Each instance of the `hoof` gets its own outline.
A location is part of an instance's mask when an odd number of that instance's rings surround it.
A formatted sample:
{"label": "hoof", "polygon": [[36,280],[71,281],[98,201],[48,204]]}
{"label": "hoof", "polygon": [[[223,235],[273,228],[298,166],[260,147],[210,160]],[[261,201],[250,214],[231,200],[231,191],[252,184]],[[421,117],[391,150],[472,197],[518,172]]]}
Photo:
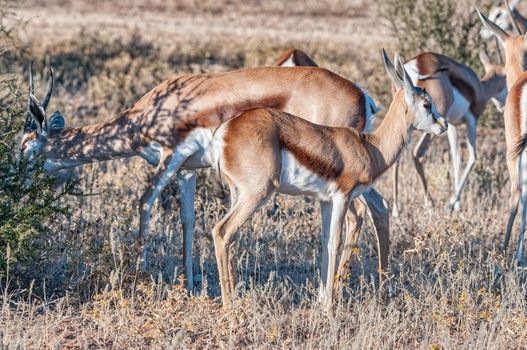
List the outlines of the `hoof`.
{"label": "hoof", "polygon": [[452,198],[449,205],[448,206],[449,209],[453,211],[459,211],[460,209],[460,203],[458,199]]}

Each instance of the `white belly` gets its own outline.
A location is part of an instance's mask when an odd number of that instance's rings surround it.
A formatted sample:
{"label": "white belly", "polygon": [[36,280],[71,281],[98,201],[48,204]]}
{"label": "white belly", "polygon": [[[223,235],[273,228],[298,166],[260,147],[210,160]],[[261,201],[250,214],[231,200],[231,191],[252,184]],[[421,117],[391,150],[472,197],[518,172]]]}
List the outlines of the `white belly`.
{"label": "white belly", "polygon": [[330,199],[338,190],[338,189],[334,181],[324,179],[315,173],[306,168],[297,161],[293,155],[286,151],[282,151],[282,169],[280,181],[280,187],[276,190],[279,192],[292,195],[306,195],[313,196],[326,201]]}
{"label": "white belly", "polygon": [[454,125],[458,125],[462,123],[464,117],[470,110],[470,103],[457,89],[453,88],[453,102],[448,111],[446,116],[447,122]]}
{"label": "white belly", "polygon": [[189,134],[185,142],[192,142],[197,144],[197,151],[192,154],[192,156],[188,157],[181,167],[185,168],[192,169],[209,167],[213,165],[214,161],[212,145],[212,130],[204,128],[200,128],[193,131]]}

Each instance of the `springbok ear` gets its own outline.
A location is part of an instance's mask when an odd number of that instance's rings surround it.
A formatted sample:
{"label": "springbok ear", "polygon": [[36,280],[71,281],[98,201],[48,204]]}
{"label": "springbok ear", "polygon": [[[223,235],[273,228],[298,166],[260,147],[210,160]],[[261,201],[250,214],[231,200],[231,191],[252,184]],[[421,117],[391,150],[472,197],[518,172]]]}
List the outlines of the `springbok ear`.
{"label": "springbok ear", "polygon": [[506,33],[506,32],[493,22],[487,18],[484,14],[480,12],[480,10],[476,8],[476,10],[484,26],[499,39],[502,43],[506,41],[510,36],[510,35]]}
{"label": "springbok ear", "polygon": [[395,59],[395,66],[397,70],[398,75],[400,76],[403,82],[403,85],[407,93],[413,93],[415,88],[411,79],[404,66],[404,64],[399,54],[396,51],[394,61]]}
{"label": "springbok ear", "polygon": [[485,49],[481,49],[479,52],[479,58],[484,67],[486,67],[491,64],[490,59],[488,55],[486,50]]}
{"label": "springbok ear", "polygon": [[58,111],[54,111],[50,118],[48,122],[50,132],[51,131],[59,131],[65,128],[65,120],[61,113]]}
{"label": "springbok ear", "polygon": [[29,98],[28,109],[27,113],[35,123],[37,132],[41,134],[46,130],[45,125],[46,127],[46,121],[45,112],[43,108],[37,98],[30,92]]}
{"label": "springbok ear", "polygon": [[397,91],[401,88],[402,84],[402,82],[395,72],[395,68],[392,63],[389,59],[383,47],[382,51],[382,55],[385,68]]}

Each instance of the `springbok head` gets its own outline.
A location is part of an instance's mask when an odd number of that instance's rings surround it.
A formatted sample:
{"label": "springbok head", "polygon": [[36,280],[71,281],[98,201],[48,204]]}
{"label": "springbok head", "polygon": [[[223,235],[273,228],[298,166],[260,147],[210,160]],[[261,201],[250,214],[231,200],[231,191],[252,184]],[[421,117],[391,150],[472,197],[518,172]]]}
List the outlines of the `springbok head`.
{"label": "springbok head", "polygon": [[57,111],[53,112],[49,118],[46,115],[48,106],[53,92],[54,82],[53,70],[49,68],[49,76],[48,91],[42,103],[35,94],[34,80],[33,76],[32,63],[29,68],[29,89],[26,116],[24,125],[23,136],[20,147],[22,153],[27,159],[31,160],[35,154],[41,153],[42,149],[48,142],[50,136],[57,132],[60,132],[65,126],[65,121],[61,113]]}
{"label": "springbok head", "polygon": [[[505,51],[505,68],[508,80],[509,78],[509,73],[516,74],[525,70],[527,62],[527,38],[521,31],[512,15],[512,12],[508,9],[509,16],[513,24],[514,30],[513,34],[508,33],[478,10],[477,8],[476,10],[485,27],[494,35],[495,35],[503,46]],[[507,81],[508,85],[513,84],[515,81]]]}
{"label": "springbok head", "polygon": [[426,90],[419,87],[414,86],[410,77],[405,68],[400,56],[396,52],[394,61],[395,65],[390,61],[384,49],[383,48],[382,54],[385,67],[388,74],[391,79],[396,91],[404,90],[404,98],[407,108],[410,113],[407,113],[408,117],[412,118],[412,125],[415,129],[438,135],[443,133],[447,130],[448,125],[445,119],[437,110],[433,102],[431,97]]}
{"label": "springbok head", "polygon": [[[490,10],[488,18],[498,26],[505,31],[510,32],[514,31],[517,25],[511,16],[508,9],[507,2],[504,0],[496,0]],[[486,40],[490,39],[494,34],[485,26],[483,26],[480,32],[481,37]],[[512,13],[516,12],[517,5],[519,4],[520,0],[513,0],[508,3]]]}

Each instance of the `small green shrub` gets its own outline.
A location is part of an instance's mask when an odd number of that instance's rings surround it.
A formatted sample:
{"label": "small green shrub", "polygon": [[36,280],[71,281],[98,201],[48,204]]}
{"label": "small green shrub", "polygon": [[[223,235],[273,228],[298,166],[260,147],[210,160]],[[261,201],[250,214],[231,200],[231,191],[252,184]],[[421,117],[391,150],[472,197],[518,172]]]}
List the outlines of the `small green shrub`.
{"label": "small green shrub", "polygon": [[[68,183],[61,192],[55,192],[54,187],[54,179],[44,175],[41,168],[42,160],[31,163],[19,156],[18,145],[19,137],[25,117],[24,106],[18,80],[12,77],[4,76],[0,81],[0,277],[4,274],[8,264],[17,263],[26,271],[39,262],[39,253],[38,249],[51,234],[50,224],[58,214],[63,214],[67,212],[67,207],[61,205],[59,200],[66,192],[71,192],[72,184]],[[8,28],[5,24],[5,16],[14,16],[13,12],[7,11],[8,7],[1,7],[12,2],[0,0],[0,58],[4,53],[9,55],[15,45],[16,28]]]}

